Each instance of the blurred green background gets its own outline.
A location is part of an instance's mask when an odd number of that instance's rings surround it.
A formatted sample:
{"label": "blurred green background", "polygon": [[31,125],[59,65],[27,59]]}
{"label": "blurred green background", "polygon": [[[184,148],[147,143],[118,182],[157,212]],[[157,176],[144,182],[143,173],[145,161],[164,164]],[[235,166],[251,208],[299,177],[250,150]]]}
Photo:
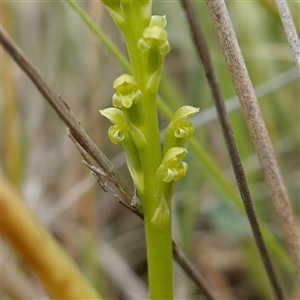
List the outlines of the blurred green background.
{"label": "blurred green background", "polygon": [[[4,172],[19,189],[32,209],[54,234],[106,299],[140,299],[146,291],[147,265],[142,221],[119,204],[113,192],[103,192],[85,166],[75,147],[66,134],[66,127],[30,81],[2,49],[1,77],[2,105],[2,128],[1,151]],[[106,134],[110,123],[99,114],[98,110],[111,106],[114,79],[125,71],[67,3],[60,1],[20,1],[2,3],[2,24],[25,54],[29,57],[53,91],[59,94],[71,108],[87,132],[132,186],[121,145],[112,145]],[[273,297],[246,219],[236,208],[230,196],[219,184],[192,149],[188,148],[189,152],[186,159],[190,167],[187,176],[177,185],[173,208],[173,228],[175,238],[212,286],[221,293],[222,299],[265,300]],[[226,1],[253,85],[257,90],[260,105],[295,212],[299,220],[299,80],[291,52],[274,3],[255,1]],[[169,107],[175,110],[184,103],[200,107],[200,113],[192,119],[196,126],[195,137],[221,170],[226,181],[237,192],[236,184],[218,120],[214,116],[213,103],[204,73],[192,43],[184,14],[178,1],[154,1],[152,13],[167,16],[167,28],[172,51],[165,57],[165,68],[160,93]],[[286,249],[266,185],[241,111],[238,107],[229,114],[259,219]],[[234,88],[205,4],[199,1],[195,3],[219,77],[224,97],[229,104],[236,100]],[[84,1],[79,4],[126,56],[126,50],[122,36],[100,1]],[[271,254],[286,295],[299,300],[295,277],[289,263]],[[179,268],[175,266],[175,299],[204,299],[194,285]],[[39,286],[38,280],[18,259],[5,242],[3,265],[17,264],[30,280],[29,284]],[[296,26],[300,28],[299,16],[300,2],[289,2]],[[160,112],[161,130],[167,126],[169,120]],[[3,299],[12,299],[3,285]]]}

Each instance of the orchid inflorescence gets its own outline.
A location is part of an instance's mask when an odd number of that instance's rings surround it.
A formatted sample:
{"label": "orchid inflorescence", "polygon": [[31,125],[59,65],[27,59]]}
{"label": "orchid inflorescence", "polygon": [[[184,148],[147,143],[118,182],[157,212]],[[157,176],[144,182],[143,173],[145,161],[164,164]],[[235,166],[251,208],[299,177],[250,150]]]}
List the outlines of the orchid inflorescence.
{"label": "orchid inflorescence", "polygon": [[[127,165],[142,202],[145,218],[147,231],[155,230],[170,232],[170,214],[171,200],[174,189],[174,182],[179,180],[185,176],[188,166],[182,160],[187,153],[184,142],[194,133],[194,125],[186,120],[197,113],[200,109],[185,105],[177,110],[166,130],[163,150],[161,149],[157,113],[157,95],[160,82],[164,57],[170,50],[168,39],[168,33],[165,28],[167,23],[166,16],[151,16],[152,1],[124,0],[102,0],[114,21],[124,35],[132,68],[132,75],[124,74],[118,77],[114,82],[115,93],[112,98],[113,107],[100,110],[101,114],[110,120],[114,124],[108,129],[108,134],[111,141],[116,144],[121,142],[126,153]],[[156,294],[155,289],[152,293],[153,298],[160,297],[170,298],[172,293],[165,287]],[[149,282],[158,280],[150,271]],[[151,233],[148,237],[149,244],[156,243],[150,239],[155,236]],[[167,246],[170,252],[171,242],[171,237],[169,237],[170,245]],[[152,269],[150,260],[148,268]],[[150,254],[149,258],[153,259]]]}

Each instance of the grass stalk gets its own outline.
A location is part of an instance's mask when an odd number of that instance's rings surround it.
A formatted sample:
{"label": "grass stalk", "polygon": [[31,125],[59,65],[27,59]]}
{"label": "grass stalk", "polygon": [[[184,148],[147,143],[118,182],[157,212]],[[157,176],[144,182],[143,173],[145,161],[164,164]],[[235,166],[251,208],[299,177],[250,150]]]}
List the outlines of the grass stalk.
{"label": "grass stalk", "polygon": [[1,179],[2,191],[0,201],[1,213],[0,224],[1,232],[22,255],[27,262],[41,279],[49,294],[56,299],[102,299],[100,296],[83,276],[78,268],[75,264],[38,220],[32,214],[19,194],[3,175]]}
{"label": "grass stalk", "polygon": [[298,67],[298,71],[300,74],[300,43],[296,29],[290,12],[289,7],[286,1],[284,0],[276,0],[276,3],[282,22],[288,41],[294,58],[297,66]]}
{"label": "grass stalk", "polygon": [[292,259],[299,278],[300,278],[300,260],[299,256],[300,240],[299,229],[292,208],[286,188],[283,181],[277,161],[275,157],[271,142],[264,122],[250,78],[230,19],[224,0],[206,0],[207,5],[213,21],[215,29],[219,39],[224,56],[226,61],[238,96],[240,101],[247,125],[257,153],[272,199],[273,204],[286,241],[289,252]]}

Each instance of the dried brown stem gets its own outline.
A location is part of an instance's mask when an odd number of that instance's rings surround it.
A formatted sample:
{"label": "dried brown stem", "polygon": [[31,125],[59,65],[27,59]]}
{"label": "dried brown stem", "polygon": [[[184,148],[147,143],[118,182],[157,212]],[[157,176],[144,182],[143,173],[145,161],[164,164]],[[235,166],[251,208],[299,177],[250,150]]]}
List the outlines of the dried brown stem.
{"label": "dried brown stem", "polygon": [[256,150],[272,199],[273,204],[287,244],[290,255],[294,263],[299,279],[300,277],[300,260],[299,256],[300,242],[299,230],[292,208],[286,188],[284,184],[266,127],[262,116],[260,110],[254,90],[242,55],[224,0],[206,0],[207,5],[213,21],[222,49],[225,58],[244,114],[251,137],[255,146]]}
{"label": "dried brown stem", "polygon": [[200,22],[198,22],[193,6],[190,0],[180,0],[185,10],[195,46],[200,59],[203,65],[215,104],[223,133],[226,143],[231,162],[239,190],[256,243],[274,291],[278,299],[284,299],[282,289],[279,283],[274,269],[257,220],[246,178],[244,170],[237,146],[234,136],[233,131],[222,94],[217,74],[210,54],[209,49],[202,30]]}
{"label": "dried brown stem", "polygon": [[[69,128],[72,135],[81,148],[89,154],[101,168],[106,175],[108,180],[114,184],[120,192],[123,198],[130,203],[134,195],[124,180],[109,160],[86,133],[77,119],[74,114],[60,96],[53,93],[29,60],[25,56],[1,26],[0,29],[0,41],[10,55],[21,68],[28,75],[35,85]],[[216,298],[207,283],[203,279],[192,264],[180,249],[178,245],[174,242],[172,243],[177,247],[173,247],[174,257],[179,258],[177,262],[199,288],[206,297],[211,300],[215,300]],[[137,207],[132,206],[124,202],[123,205],[128,208],[142,218],[143,212]]]}

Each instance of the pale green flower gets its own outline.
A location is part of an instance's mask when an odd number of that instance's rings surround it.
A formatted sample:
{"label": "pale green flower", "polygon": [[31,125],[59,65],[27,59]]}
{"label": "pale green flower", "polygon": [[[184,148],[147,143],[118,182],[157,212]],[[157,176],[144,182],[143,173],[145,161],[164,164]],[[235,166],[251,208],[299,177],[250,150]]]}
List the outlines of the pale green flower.
{"label": "pale green flower", "polygon": [[174,115],[172,119],[172,120],[174,127],[174,135],[178,138],[185,138],[185,139],[189,137],[193,134],[194,130],[194,125],[190,122],[186,121],[186,119],[192,116],[198,112],[199,112],[199,108],[197,108],[190,106],[183,106],[177,110]]}
{"label": "pale green flower", "polygon": [[138,47],[143,51],[145,52],[149,51],[151,47],[156,47],[161,55],[163,55],[169,52],[170,51],[170,47],[169,43],[167,39],[168,35],[167,31],[163,28],[165,27],[167,22],[165,16],[152,16],[152,18],[148,27],[144,30],[143,35],[143,36],[139,41]]}
{"label": "pale green flower", "polygon": [[137,85],[135,78],[133,76],[126,74],[124,74],[116,79],[114,82],[114,88],[116,89],[116,93],[113,96],[113,105],[120,108],[122,107],[129,108],[131,107],[133,103],[137,103],[142,98],[142,94],[138,88]]}
{"label": "pale green flower", "polygon": [[177,181],[184,177],[187,171],[188,167],[186,163],[181,161],[183,157],[187,154],[187,150],[185,148],[179,147],[172,147],[167,151],[162,160],[162,165],[164,169],[163,180],[165,182]]}
{"label": "pale green flower", "polygon": [[123,140],[125,136],[125,131],[127,127],[125,119],[123,113],[120,109],[114,108],[108,108],[103,110],[99,110],[101,114],[110,120],[114,125],[109,127],[108,133],[110,140],[115,144],[117,144]]}

